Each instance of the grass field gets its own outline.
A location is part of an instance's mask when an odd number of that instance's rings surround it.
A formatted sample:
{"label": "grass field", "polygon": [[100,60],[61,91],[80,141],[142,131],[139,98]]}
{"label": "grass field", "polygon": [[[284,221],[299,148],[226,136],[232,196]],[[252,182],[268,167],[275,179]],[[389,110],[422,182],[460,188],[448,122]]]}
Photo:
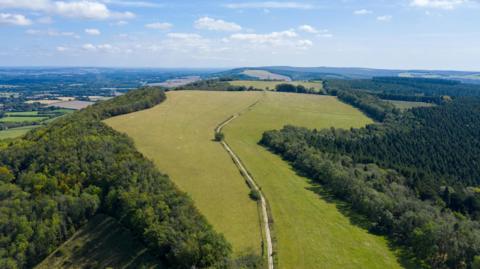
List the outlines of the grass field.
{"label": "grass field", "polygon": [[5,113],[6,115],[11,117],[18,116],[34,116],[38,115],[38,111],[25,111],[23,112],[9,112]]}
{"label": "grass field", "polygon": [[270,90],[275,90],[276,85],[280,84],[285,83],[296,85],[302,85],[308,89],[308,88],[312,88],[316,90],[316,91],[320,91],[324,88],[321,82],[316,82],[294,81],[289,82],[281,81],[254,81],[240,80],[238,81],[230,81],[229,83],[234,86],[239,86],[252,87],[257,89]]}
{"label": "grass field", "polygon": [[400,268],[395,255],[389,248],[386,238],[373,235],[351,223],[350,219],[340,212],[341,204],[329,202],[311,189],[318,187],[296,174],[286,162],[257,144],[265,130],[278,129],[287,124],[291,124],[313,128],[327,128],[332,126],[345,128],[360,127],[372,121],[353,108],[338,101],[333,97],[279,93],[268,93],[264,99],[250,111],[240,116],[224,128],[225,139],[242,160],[261,188],[269,203],[274,221],[273,227],[276,240],[278,268],[326,268],[330,269],[341,268]]}
{"label": "grass field", "polygon": [[384,100],[391,103],[397,108],[403,110],[419,107],[429,107],[434,106],[434,104],[423,102],[414,102],[406,101],[388,100]]}
{"label": "grass field", "polygon": [[39,269],[62,268],[145,268],[162,268],[160,261],[153,257],[142,243],[135,239],[129,231],[125,229],[114,219],[103,215],[97,215],[54,252],[41,263],[34,268]]}
{"label": "grass field", "polygon": [[233,246],[235,254],[250,249],[259,254],[261,250],[261,230],[257,208],[257,204],[249,198],[249,190],[243,178],[227,153],[218,142],[213,141],[215,127],[232,115],[256,102],[264,94],[260,92],[223,92],[173,91],[167,93],[167,100],[154,108],[109,119],[105,122],[119,131],[126,133],[133,139],[138,150],[154,161],[160,171],[167,173],[180,189],[188,193],[193,199],[200,211],[214,227],[219,232],[223,233],[227,239]]}
{"label": "grass field", "polygon": [[28,117],[9,116],[7,117],[0,118],[0,122],[38,122],[47,119],[47,117],[36,116]]}
{"label": "grass field", "polygon": [[33,129],[42,126],[40,125],[35,125],[31,126],[26,126],[14,128],[8,130],[0,131],[0,139],[4,139],[13,138],[19,137],[25,134],[29,131]]}

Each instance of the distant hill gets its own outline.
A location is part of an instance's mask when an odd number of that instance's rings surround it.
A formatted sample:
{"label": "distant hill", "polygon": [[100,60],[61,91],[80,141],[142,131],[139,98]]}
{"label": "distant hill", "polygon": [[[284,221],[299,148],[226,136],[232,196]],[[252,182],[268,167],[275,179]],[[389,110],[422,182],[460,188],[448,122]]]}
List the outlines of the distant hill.
{"label": "distant hill", "polygon": [[247,71],[252,70],[265,71],[282,76],[286,76],[293,80],[305,80],[337,78],[344,79],[369,79],[373,77],[381,77],[385,76],[392,77],[414,77],[425,78],[448,79],[461,81],[467,83],[473,83],[480,84],[480,72],[438,70],[398,70],[362,68],[350,68],[328,67],[301,67],[279,66],[268,66],[264,67],[246,67],[233,69],[212,74],[211,76],[222,77],[229,77],[237,79],[247,79],[258,80],[259,78],[255,76],[249,76]]}

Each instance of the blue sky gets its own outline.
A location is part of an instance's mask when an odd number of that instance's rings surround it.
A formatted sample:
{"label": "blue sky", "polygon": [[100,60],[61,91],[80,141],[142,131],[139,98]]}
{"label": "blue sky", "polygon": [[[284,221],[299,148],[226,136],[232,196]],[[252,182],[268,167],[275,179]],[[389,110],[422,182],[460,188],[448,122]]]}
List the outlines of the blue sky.
{"label": "blue sky", "polygon": [[418,69],[480,70],[480,3],[475,0],[406,0],[270,1],[201,1],[179,0],[175,1],[91,0],[0,0],[0,66],[105,66],[128,67],[228,67],[274,65],[360,67]]}

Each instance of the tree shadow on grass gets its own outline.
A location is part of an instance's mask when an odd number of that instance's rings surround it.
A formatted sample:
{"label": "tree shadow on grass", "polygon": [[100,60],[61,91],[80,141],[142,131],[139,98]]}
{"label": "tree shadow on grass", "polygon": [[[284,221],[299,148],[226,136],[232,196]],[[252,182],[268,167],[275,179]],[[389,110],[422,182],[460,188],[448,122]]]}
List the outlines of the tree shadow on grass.
{"label": "tree shadow on grass", "polygon": [[296,172],[296,174],[306,179],[310,186],[306,188],[306,189],[319,195],[321,199],[331,204],[334,204],[341,214],[347,217],[351,224],[361,228],[369,232],[369,233],[387,238],[389,248],[395,255],[401,266],[406,269],[421,269],[426,267],[421,265],[416,259],[413,253],[404,247],[401,246],[392,241],[389,237],[384,234],[376,232],[372,230],[373,226],[372,222],[370,221],[364,216],[354,211],[348,203],[337,198],[332,193],[325,189],[322,185],[300,173]]}

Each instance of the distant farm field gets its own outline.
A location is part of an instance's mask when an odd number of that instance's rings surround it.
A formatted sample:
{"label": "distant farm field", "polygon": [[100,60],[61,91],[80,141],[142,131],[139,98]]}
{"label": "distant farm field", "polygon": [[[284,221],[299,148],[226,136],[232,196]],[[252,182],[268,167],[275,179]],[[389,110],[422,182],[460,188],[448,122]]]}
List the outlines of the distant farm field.
{"label": "distant farm field", "polygon": [[241,80],[237,81],[230,81],[229,83],[234,86],[239,86],[252,87],[257,89],[270,90],[275,90],[276,86],[276,85],[280,84],[285,83],[291,84],[297,86],[297,85],[301,85],[308,89],[312,88],[317,91],[321,91],[323,88],[322,82],[317,82],[295,81],[288,81],[290,82],[282,81],[254,81],[244,80]]}
{"label": "distant farm field", "polygon": [[431,103],[421,102],[402,101],[392,100],[385,100],[391,103],[397,108],[403,110],[419,107],[430,107],[435,105]]}
{"label": "distant farm field", "polygon": [[340,102],[335,97],[281,93],[267,93],[265,98],[250,110],[234,120],[224,128],[225,139],[241,159],[264,193],[269,203],[274,221],[273,227],[276,240],[278,268],[396,268],[400,268],[396,257],[389,247],[386,239],[369,233],[365,230],[352,224],[349,218],[343,215],[338,208],[339,204],[328,202],[313,190],[318,188],[307,179],[296,174],[286,162],[257,144],[264,131],[280,128],[287,124],[291,124],[313,128],[328,128],[334,126],[340,128],[360,127],[372,122],[359,111]]}
{"label": "distant farm field", "polygon": [[84,226],[80,229],[67,241],[58,248],[35,268],[40,269],[61,268],[65,269],[70,268],[141,268],[158,269],[163,268],[160,261],[153,256],[141,242],[134,238],[130,231],[124,228],[113,218],[103,215],[97,215]]}
{"label": "distant farm field", "polygon": [[291,78],[287,76],[282,75],[273,73],[265,70],[246,70],[242,72],[242,74],[264,80],[274,80],[291,81]]}
{"label": "distant farm field", "polygon": [[25,116],[26,117],[20,116],[8,116],[6,117],[0,118],[0,122],[39,122],[43,120],[47,119],[47,117],[41,117],[31,116],[33,117]]}
{"label": "distant farm field", "polygon": [[167,93],[167,100],[154,108],[109,119],[105,122],[120,132],[126,133],[133,139],[138,150],[154,161],[160,171],[167,173],[175,184],[192,197],[197,207],[218,232],[223,233],[228,241],[233,245],[235,253],[243,252],[249,249],[258,254],[261,254],[261,231],[257,204],[249,198],[249,189],[243,178],[227,153],[219,143],[213,141],[215,127],[232,115],[247,108],[263,96],[263,92],[225,92],[173,91]]}
{"label": "distant farm field", "polygon": [[34,125],[30,126],[26,126],[14,128],[7,130],[0,131],[0,139],[4,139],[13,138],[19,137],[25,134],[29,131],[33,129],[42,126],[40,125]]}

